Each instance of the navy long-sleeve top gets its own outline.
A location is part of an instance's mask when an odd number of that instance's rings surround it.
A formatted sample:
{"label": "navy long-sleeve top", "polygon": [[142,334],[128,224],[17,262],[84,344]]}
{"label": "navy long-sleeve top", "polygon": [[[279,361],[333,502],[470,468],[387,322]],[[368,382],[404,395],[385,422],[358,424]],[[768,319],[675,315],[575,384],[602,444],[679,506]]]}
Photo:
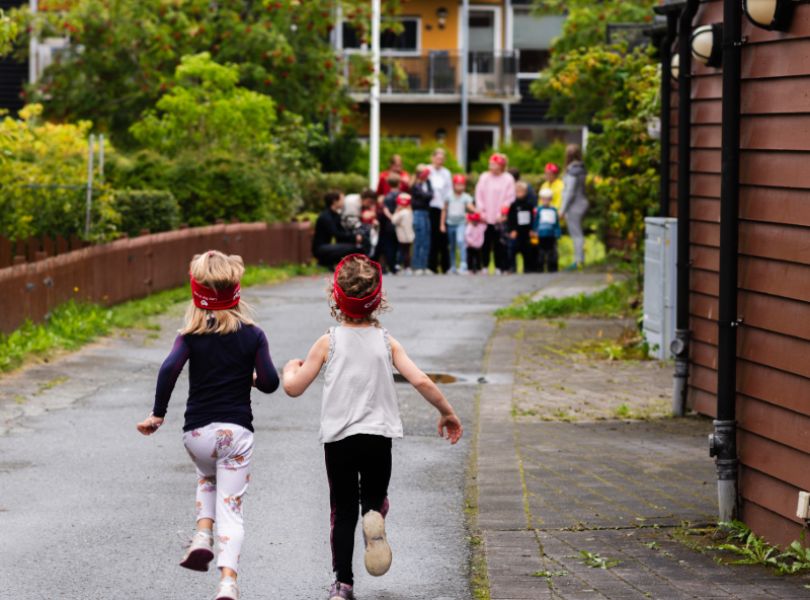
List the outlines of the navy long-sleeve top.
{"label": "navy long-sleeve top", "polygon": [[256,388],[265,393],[273,393],[279,386],[279,377],[270,357],[267,339],[263,331],[257,326],[242,326],[238,331],[228,334],[181,335],[177,337],[171,352],[159,370],[153,414],[158,417],[165,416],[171,394],[185,363],[189,361],[189,393],[185,415],[184,431],[189,431],[216,422],[235,423],[253,431],[250,399],[254,370],[256,374]]}

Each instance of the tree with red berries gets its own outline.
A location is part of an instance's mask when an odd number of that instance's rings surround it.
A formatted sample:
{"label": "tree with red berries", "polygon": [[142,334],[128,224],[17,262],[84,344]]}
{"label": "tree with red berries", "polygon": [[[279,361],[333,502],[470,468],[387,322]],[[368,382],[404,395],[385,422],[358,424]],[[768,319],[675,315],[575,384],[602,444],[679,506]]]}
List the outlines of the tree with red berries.
{"label": "tree with red berries", "polygon": [[[335,23],[336,3],[317,0],[76,0],[63,12],[43,12],[32,18],[28,28],[42,37],[67,36],[71,45],[45,72],[43,77],[28,90],[29,97],[44,104],[47,117],[63,120],[90,119],[101,129],[112,133],[120,146],[133,143],[129,128],[175,84],[174,74],[183,57],[207,51],[215,62],[238,66],[239,86],[273,97],[278,111],[298,114],[308,123],[326,123],[350,115],[351,109],[342,80],[342,70],[329,41]],[[361,32],[368,29],[368,3],[360,0],[341,0],[342,12]],[[388,15],[396,12],[395,0],[385,3]]]}

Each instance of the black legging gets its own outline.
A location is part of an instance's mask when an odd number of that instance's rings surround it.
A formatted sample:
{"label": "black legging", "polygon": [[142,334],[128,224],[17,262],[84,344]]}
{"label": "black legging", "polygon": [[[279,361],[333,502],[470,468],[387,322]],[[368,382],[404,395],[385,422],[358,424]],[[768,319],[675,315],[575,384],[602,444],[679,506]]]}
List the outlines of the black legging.
{"label": "black legging", "polygon": [[508,271],[508,261],[507,250],[500,240],[500,233],[495,225],[488,225],[485,232],[484,243],[481,250],[482,258],[482,268],[485,272],[489,269],[491,253],[494,257],[495,268],[504,271]]}
{"label": "black legging", "polygon": [[353,586],[352,560],[356,527],[358,518],[358,506],[362,506],[362,515],[373,509],[385,516],[388,511],[387,491],[391,474],[391,439],[377,435],[357,434],[338,441],[324,444],[326,467],[330,490],[331,520],[331,544],[334,570],[338,581]]}
{"label": "black legging", "polygon": [[440,230],[442,209],[431,207],[429,211],[431,223],[431,241],[428,264],[428,268],[433,272],[438,273],[440,268],[442,273],[447,273],[450,267],[449,244],[447,233]]}

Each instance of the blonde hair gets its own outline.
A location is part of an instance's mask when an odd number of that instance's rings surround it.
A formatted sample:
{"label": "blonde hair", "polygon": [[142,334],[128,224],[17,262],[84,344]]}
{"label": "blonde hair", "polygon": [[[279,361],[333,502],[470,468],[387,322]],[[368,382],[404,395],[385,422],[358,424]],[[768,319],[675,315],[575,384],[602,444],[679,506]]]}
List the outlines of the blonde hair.
{"label": "blonde hair", "polygon": [[[199,308],[191,301],[185,314],[184,325],[180,331],[180,335],[227,334],[235,332],[245,325],[253,325],[252,310],[241,298],[239,303],[232,309],[214,311]],[[190,263],[190,274],[201,285],[218,290],[234,286],[240,282],[245,270],[242,257],[237,255],[227,255],[214,249],[201,254],[195,255]]]}
{"label": "blonde hair", "polygon": [[527,182],[523,181],[517,181],[515,185],[515,186],[516,191],[519,191],[528,192],[528,186]]}
{"label": "blonde hair", "polygon": [[[381,277],[378,269],[367,259],[358,257],[346,262],[341,268],[337,278],[337,283],[346,295],[353,298],[364,298],[372,294],[377,287]],[[330,281],[329,292],[329,300],[331,315],[340,323],[367,324],[380,326],[377,316],[390,308],[384,292],[379,306],[373,313],[360,319],[348,317],[340,311],[335,300],[333,290],[333,283]]]}

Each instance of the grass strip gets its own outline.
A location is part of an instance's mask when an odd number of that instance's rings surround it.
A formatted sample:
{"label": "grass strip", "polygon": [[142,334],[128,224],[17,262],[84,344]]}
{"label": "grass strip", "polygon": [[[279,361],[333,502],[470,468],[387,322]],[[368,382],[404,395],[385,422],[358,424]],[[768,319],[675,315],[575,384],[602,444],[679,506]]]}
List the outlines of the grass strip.
{"label": "grass strip", "polygon": [[545,297],[538,300],[532,300],[525,297],[519,298],[517,302],[511,306],[499,309],[495,313],[498,318],[507,319],[522,319],[529,320],[570,316],[583,316],[607,318],[632,316],[639,306],[639,294],[634,280],[631,279],[615,283],[602,290],[591,294],[583,294],[562,298]]}
{"label": "grass strip", "polygon": [[[45,360],[56,352],[74,350],[98,338],[109,334],[115,330],[132,328],[159,329],[159,327],[149,322],[149,318],[163,314],[172,307],[189,299],[189,292],[186,285],[152,294],[144,298],[129,301],[110,307],[106,307],[93,303],[82,303],[71,300],[55,308],[43,323],[36,324],[28,321],[11,333],[0,335],[0,372],[8,372],[20,367],[33,357]],[[278,283],[299,275],[310,275],[322,272],[319,267],[307,265],[289,265],[280,267],[247,266],[242,282],[243,287]]]}

